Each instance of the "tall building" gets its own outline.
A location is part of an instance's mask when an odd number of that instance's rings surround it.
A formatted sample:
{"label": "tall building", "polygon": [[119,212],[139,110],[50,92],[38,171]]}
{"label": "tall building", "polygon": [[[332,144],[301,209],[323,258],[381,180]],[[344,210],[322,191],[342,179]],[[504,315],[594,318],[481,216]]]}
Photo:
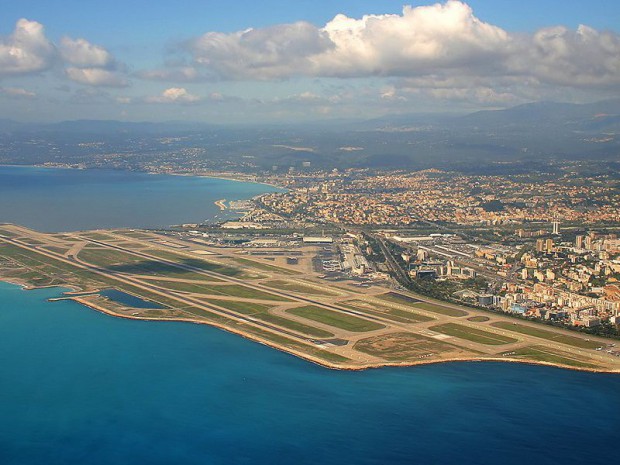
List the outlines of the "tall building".
{"label": "tall building", "polygon": [[555,220],[552,224],[552,234],[555,235],[559,235],[560,233],[560,225],[559,221]]}
{"label": "tall building", "polygon": [[536,251],[539,252],[544,252],[545,248],[545,243],[544,239],[537,239],[536,244]]}
{"label": "tall building", "polygon": [[583,249],[584,243],[584,236],[582,235],[577,235],[575,239],[575,247],[578,249]]}
{"label": "tall building", "polygon": [[547,253],[551,253],[553,251],[554,243],[552,239],[547,239],[545,242],[545,249]]}

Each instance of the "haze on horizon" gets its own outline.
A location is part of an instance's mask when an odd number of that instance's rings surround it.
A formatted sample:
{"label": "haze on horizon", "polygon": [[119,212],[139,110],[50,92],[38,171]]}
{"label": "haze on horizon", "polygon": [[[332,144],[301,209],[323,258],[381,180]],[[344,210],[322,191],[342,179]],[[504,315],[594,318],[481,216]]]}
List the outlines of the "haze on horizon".
{"label": "haze on horizon", "polygon": [[281,122],[423,112],[464,112],[487,108],[504,108],[532,101],[590,102],[620,95],[620,5],[608,1],[568,2],[553,0],[512,2],[504,0],[490,2],[449,0],[437,4],[427,0],[404,5],[400,2],[341,1],[255,2],[189,1],[184,3],[135,1],[129,7],[116,0],[98,6],[67,0],[60,9],[44,2],[30,0],[4,6],[0,26],[0,117],[28,122],[80,119],[114,119],[130,121]]}

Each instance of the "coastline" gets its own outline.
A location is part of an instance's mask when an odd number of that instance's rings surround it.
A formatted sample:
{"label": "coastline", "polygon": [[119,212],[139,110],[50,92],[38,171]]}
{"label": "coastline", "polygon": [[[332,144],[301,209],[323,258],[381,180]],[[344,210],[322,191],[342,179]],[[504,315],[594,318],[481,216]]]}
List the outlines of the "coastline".
{"label": "coastline", "polygon": [[[216,223],[241,218],[241,213],[230,211],[227,205],[228,201],[253,201],[274,192],[281,192],[284,188],[272,184],[259,182],[252,177],[241,174],[211,173],[176,173],[129,170],[114,170],[107,168],[82,168],[67,166],[52,166],[35,164],[23,165],[0,164],[4,176],[17,176],[44,177],[53,172],[61,179],[83,179],[87,181],[91,178],[101,176],[106,179],[110,173],[112,181],[119,172],[123,177],[123,181],[132,189],[141,187],[132,181],[164,182],[172,186],[181,185],[174,197],[166,198],[165,208],[152,215],[152,219],[144,218],[140,221],[126,215],[108,215],[102,226],[91,214],[77,216],[75,221],[52,222],[51,226],[27,215],[14,214],[8,206],[2,209],[6,222],[26,224],[35,229],[52,233],[94,229],[101,227],[114,228],[168,228],[173,225],[188,224],[199,224],[206,221]],[[195,196],[190,198],[184,193],[182,186],[188,181],[196,183],[205,194],[203,197],[209,204],[200,203]],[[25,195],[22,207],[27,211],[30,205],[46,203]],[[66,182],[61,181],[58,186],[59,192],[67,196]],[[19,195],[19,191],[9,185],[8,198]],[[143,206],[129,199],[132,209],[140,212]],[[110,197],[112,202],[118,203],[126,201],[115,194]],[[108,192],[114,185],[110,183],[104,183],[101,192]],[[171,208],[171,199],[178,202],[183,208]],[[99,190],[87,190],[87,195],[95,195]],[[154,210],[152,201],[145,206]],[[88,208],[78,203],[77,208]],[[98,203],[96,208],[103,208]],[[221,197],[218,201],[218,190]],[[224,194],[228,199],[223,199]]]}
{"label": "coastline", "polygon": [[[252,177],[241,173],[188,173],[168,172],[148,171],[130,170],[124,169],[120,171],[157,175],[178,176],[186,177],[209,178],[251,184],[263,185],[278,189],[286,189],[286,187],[272,183],[260,181],[255,179],[248,179]],[[111,168],[78,167],[61,165],[29,164],[19,165],[21,164],[0,164],[0,168],[4,167],[11,168],[31,168],[46,169],[69,170],[85,171],[90,170],[103,170],[118,171]]]}
{"label": "coastline", "polygon": [[85,296],[72,296],[70,292],[81,292],[73,286],[58,285],[42,286],[32,286],[19,279],[2,279],[0,281],[21,287],[24,291],[39,289],[51,288],[70,289],[63,292],[63,300],[71,300],[91,309],[113,317],[134,320],[160,322],[177,322],[199,324],[213,327],[261,344],[284,353],[289,354],[327,369],[345,371],[361,371],[392,367],[401,368],[448,363],[459,363],[468,362],[472,363],[489,362],[512,363],[539,366],[543,366],[582,372],[620,375],[620,369],[614,370],[600,368],[578,367],[542,361],[515,359],[508,357],[453,357],[436,360],[418,360],[398,362],[388,362],[359,364],[339,363],[332,362],[291,348],[278,345],[251,333],[234,328],[230,328],[216,322],[210,322],[189,318],[174,317],[170,318],[146,317],[120,313],[83,298]]}

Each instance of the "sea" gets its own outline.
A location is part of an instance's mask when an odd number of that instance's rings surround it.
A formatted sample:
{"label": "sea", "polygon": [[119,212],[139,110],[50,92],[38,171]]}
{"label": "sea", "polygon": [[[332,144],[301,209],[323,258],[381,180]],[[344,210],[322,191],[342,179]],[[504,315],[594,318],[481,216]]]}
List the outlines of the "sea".
{"label": "sea", "polygon": [[[218,329],[190,323],[125,320],[99,313],[72,301],[47,301],[62,294],[62,288],[28,290],[0,281],[0,465],[249,464],[266,465],[431,464],[520,465],[551,464],[616,464],[620,421],[620,376],[508,363],[450,363],[404,368],[387,368],[358,371],[332,371]],[[36,194],[52,196],[55,182],[45,179],[51,171],[43,170],[27,184],[3,191],[0,204],[36,199]],[[145,175],[110,172],[118,184],[103,182],[103,190],[131,192],[129,176],[138,176],[137,190],[154,181],[141,178]],[[241,190],[211,193],[210,199],[242,197],[265,188],[234,183]],[[44,230],[66,230],[86,225],[77,221],[59,229],[48,211],[45,221],[26,224]],[[208,213],[201,204],[185,221],[194,221]],[[167,183],[187,182],[197,187],[204,180],[176,177]],[[89,193],[94,187],[62,185],[57,192],[79,189]],[[191,188],[180,187],[176,195],[196,195]],[[5,196],[6,192],[20,192],[20,199]]]}
{"label": "sea", "polygon": [[23,225],[43,232],[54,232],[106,228],[158,228],[173,225],[235,218],[234,213],[220,210],[213,202],[221,199],[232,200],[246,200],[263,193],[279,191],[280,189],[263,184],[204,177],[162,175],[116,170],[86,170],[36,167],[0,166],[0,223],[7,222]]}
{"label": "sea", "polygon": [[569,371],[546,367],[496,363],[453,363],[407,368],[388,368],[354,372],[329,370],[218,329],[190,323],[137,321],[114,318],[69,301],[47,302],[62,292],[59,288],[25,291],[14,285],[0,282],[0,461],[3,465],[238,464],[506,464],[611,464],[616,462],[620,424],[620,376]]}

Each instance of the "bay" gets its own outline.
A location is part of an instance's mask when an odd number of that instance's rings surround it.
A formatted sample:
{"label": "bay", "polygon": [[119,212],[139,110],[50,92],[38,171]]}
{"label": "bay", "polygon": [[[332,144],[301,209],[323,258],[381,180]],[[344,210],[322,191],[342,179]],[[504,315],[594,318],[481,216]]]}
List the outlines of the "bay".
{"label": "bay", "polygon": [[53,232],[122,227],[129,228],[155,228],[186,223],[198,223],[205,220],[230,219],[236,216],[228,212],[222,212],[214,203],[218,199],[237,200],[249,199],[259,194],[280,190],[268,185],[204,177],[163,175],[111,170],[84,170],[34,167],[0,166],[0,222],[9,222],[29,227],[44,232]]}
{"label": "bay", "polygon": [[61,288],[24,291],[17,286],[0,282],[0,463],[5,465],[56,464],[438,464],[613,464],[620,421],[620,376],[577,372],[546,367],[495,363],[457,363],[398,369],[393,368],[354,372],[328,370],[217,329],[195,324],[123,320],[100,314],[71,301],[46,302],[61,292]]}

